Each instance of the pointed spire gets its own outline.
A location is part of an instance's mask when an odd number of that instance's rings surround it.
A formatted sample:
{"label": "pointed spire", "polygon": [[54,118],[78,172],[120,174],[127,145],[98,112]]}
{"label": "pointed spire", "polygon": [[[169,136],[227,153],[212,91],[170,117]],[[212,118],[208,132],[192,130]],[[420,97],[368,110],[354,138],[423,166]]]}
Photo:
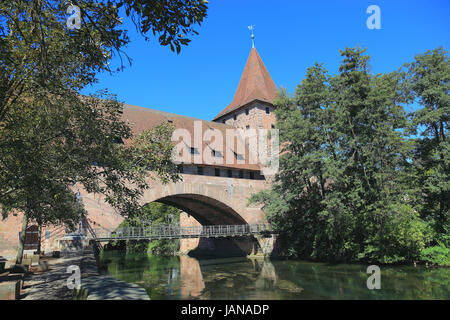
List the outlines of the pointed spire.
{"label": "pointed spire", "polygon": [[277,94],[278,90],[275,84],[260,57],[256,49],[252,48],[238,86],[237,90],[231,103],[212,120],[216,120],[229,113],[255,100],[264,101],[262,102],[272,103]]}

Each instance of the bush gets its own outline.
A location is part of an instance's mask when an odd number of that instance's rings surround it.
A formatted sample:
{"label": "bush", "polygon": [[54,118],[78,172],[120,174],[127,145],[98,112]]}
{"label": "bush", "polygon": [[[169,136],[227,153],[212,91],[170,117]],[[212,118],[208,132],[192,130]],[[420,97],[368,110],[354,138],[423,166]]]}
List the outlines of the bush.
{"label": "bush", "polygon": [[439,245],[427,248],[422,250],[420,258],[424,261],[429,262],[436,265],[443,266],[450,266],[450,248],[446,247],[443,243],[439,244]]}

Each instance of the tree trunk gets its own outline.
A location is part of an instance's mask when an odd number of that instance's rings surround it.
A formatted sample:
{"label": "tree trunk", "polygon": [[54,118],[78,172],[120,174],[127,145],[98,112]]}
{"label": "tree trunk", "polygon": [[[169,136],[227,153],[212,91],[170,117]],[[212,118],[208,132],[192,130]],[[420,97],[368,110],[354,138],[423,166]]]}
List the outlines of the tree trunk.
{"label": "tree trunk", "polygon": [[19,244],[17,256],[16,260],[16,264],[22,264],[22,261],[24,249],[25,239],[27,226],[28,224],[28,218],[26,214],[24,213],[23,217],[23,221],[21,233],[19,239]]}
{"label": "tree trunk", "polygon": [[41,243],[42,227],[42,222],[39,222],[38,225],[38,241],[37,254],[40,255],[41,251]]}

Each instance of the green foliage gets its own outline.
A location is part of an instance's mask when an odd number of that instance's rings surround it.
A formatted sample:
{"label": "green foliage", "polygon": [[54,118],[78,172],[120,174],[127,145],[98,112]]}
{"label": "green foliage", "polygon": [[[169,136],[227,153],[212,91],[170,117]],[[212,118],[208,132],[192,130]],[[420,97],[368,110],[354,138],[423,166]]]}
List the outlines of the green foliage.
{"label": "green foliage", "polygon": [[423,218],[433,223],[435,231],[442,235],[448,232],[448,227],[450,223],[450,143],[448,139],[450,112],[450,62],[448,58],[448,52],[441,47],[416,56],[414,62],[407,64],[408,84],[409,93],[413,99],[424,107],[411,114],[412,122],[412,132],[416,134],[420,133],[421,138],[416,139],[416,146],[414,158],[418,183],[421,191],[425,196],[420,198],[419,203],[422,207],[421,214]]}
{"label": "green foliage", "polygon": [[[370,73],[369,58],[360,47],[341,50],[343,58],[338,75],[332,76],[318,63],[308,69],[305,79],[298,85],[294,96],[290,97],[283,91],[275,103],[277,120],[283,151],[280,161],[280,169],[272,189],[253,195],[250,201],[261,203],[274,229],[278,231],[284,256],[330,261],[365,261],[385,263],[405,262],[417,259],[425,248],[448,231],[448,188],[449,160],[446,136],[448,128],[448,85],[449,71],[447,53],[440,49],[416,57],[416,62],[408,67],[408,71],[374,75]],[[440,129],[428,131],[440,135],[439,144],[425,140],[412,139],[407,135],[417,129],[417,124]],[[418,96],[420,103],[431,104],[433,108],[425,108],[408,117],[402,106]],[[421,149],[434,150],[430,159]],[[441,109],[435,112],[439,104]]]}
{"label": "green foliage", "polygon": [[131,16],[133,21],[140,32],[144,35],[148,41],[147,32],[151,30],[154,35],[159,34],[158,40],[161,45],[165,46],[169,45],[172,51],[179,53],[181,49],[181,45],[187,45],[191,40],[186,37],[192,34],[198,34],[191,25],[200,24],[206,16],[207,6],[207,1],[203,0],[174,0],[170,1],[150,0],[114,0],[110,2],[117,4],[118,8],[124,5],[127,16]]}
{"label": "green foliage", "polygon": [[397,207],[392,206],[389,212],[392,217],[385,222],[377,233],[369,236],[366,242],[367,246],[365,247],[364,252],[359,255],[359,258],[373,262],[390,263],[394,263],[410,261],[417,259],[427,243],[431,240],[429,235],[432,231],[430,228],[409,205],[401,205]]}
{"label": "green foliage", "polygon": [[445,244],[440,244],[437,246],[429,247],[423,250],[422,250],[420,258],[424,261],[441,266],[450,266],[450,248],[444,245]]}
{"label": "green foliage", "polygon": [[[167,224],[172,224],[178,222],[180,217],[180,210],[171,206],[156,202],[152,202],[142,207],[141,209],[130,215],[124,220],[118,228],[135,227],[144,227],[150,224],[158,225]],[[165,240],[154,240],[150,241],[146,240],[127,240],[125,244],[126,250],[130,252],[140,252],[142,253],[147,252],[156,255],[175,255],[179,250],[179,239],[167,239]],[[115,241],[111,243],[113,247],[119,245],[119,241]]]}
{"label": "green foliage", "polygon": [[123,69],[123,49],[130,41],[118,15],[120,6],[124,8],[127,16],[131,18],[144,36],[149,32],[159,36],[159,43],[179,52],[182,45],[188,45],[191,35],[196,34],[193,26],[200,24],[206,16],[207,5],[201,0],[145,1],[111,0],[105,1],[83,0],[71,1],[81,9],[81,29],[70,30],[66,25],[70,1],[40,0],[0,1],[0,210],[5,218],[9,213],[24,212],[24,227],[30,221],[36,221],[40,224],[64,224],[72,229],[80,213],[85,213],[76,201],[74,193],[80,184],[89,192],[105,194],[107,201],[125,216],[138,209],[138,198],[148,186],[149,171],[156,173],[152,178],[160,178],[163,182],[176,181],[178,177],[175,165],[171,161],[171,126],[163,125],[143,133],[138,137],[134,136],[129,125],[122,118],[122,106],[113,95],[103,92],[87,97],[80,96],[79,92],[85,87],[96,82],[96,75],[102,71],[113,72],[109,62],[114,55],[119,55]]}

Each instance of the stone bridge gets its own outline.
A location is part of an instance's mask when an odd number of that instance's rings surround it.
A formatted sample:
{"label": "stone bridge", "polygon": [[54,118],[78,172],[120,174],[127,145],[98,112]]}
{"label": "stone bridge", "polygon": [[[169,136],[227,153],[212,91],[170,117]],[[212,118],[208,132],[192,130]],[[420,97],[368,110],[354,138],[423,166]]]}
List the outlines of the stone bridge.
{"label": "stone bridge", "polygon": [[[265,180],[255,180],[232,178],[228,178],[188,174],[182,174],[182,181],[175,183],[162,184],[156,181],[150,181],[151,188],[145,191],[139,202],[143,205],[156,201],[176,207],[183,211],[180,217],[180,226],[219,225],[259,224],[267,222],[264,213],[258,205],[248,205],[248,199],[252,194],[260,191],[267,187]],[[231,255],[264,253],[268,254],[272,251],[273,239],[256,236],[249,239],[181,239],[181,253],[187,253],[195,249],[209,253],[223,255],[231,254]],[[93,228],[116,229],[123,220],[100,196],[86,193],[81,190],[82,200]]]}

